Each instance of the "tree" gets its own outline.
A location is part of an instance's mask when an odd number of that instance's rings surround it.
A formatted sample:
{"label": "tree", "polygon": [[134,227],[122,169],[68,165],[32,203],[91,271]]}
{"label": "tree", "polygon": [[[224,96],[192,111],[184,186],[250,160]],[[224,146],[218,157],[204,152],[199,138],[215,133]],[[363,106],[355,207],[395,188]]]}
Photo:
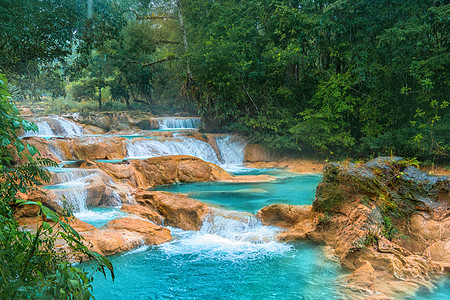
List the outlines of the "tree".
{"label": "tree", "polygon": [[[39,1],[27,0],[0,0],[0,71],[5,73],[14,87],[14,92],[25,98],[39,99],[46,89],[41,80],[44,74],[56,73],[60,76],[51,76],[51,79],[63,79],[69,61],[74,65],[72,71],[78,70],[83,67],[83,56],[89,54],[95,48],[102,44],[102,41],[117,34],[124,20],[117,12],[114,0],[93,1],[93,14],[88,18],[87,5],[86,0],[75,0],[71,1],[59,0],[43,0]],[[73,58],[75,63],[68,59]],[[56,82],[50,89],[56,86]]]}
{"label": "tree", "polygon": [[[306,152],[323,155],[366,156],[392,153],[429,159],[434,156],[446,159],[441,150],[448,148],[448,115],[441,108],[437,114],[433,111],[448,101],[450,67],[448,1],[420,0],[401,1],[337,0],[324,1],[304,0],[262,1],[258,0],[226,1],[185,0],[183,4],[187,35],[190,41],[188,54],[192,67],[192,74],[199,91],[197,99],[198,107],[211,131],[237,130],[246,135],[253,141],[278,149]],[[438,126],[433,127],[434,143],[428,131],[426,141],[435,148],[419,147],[411,141],[413,137],[420,138],[420,133],[425,139],[424,127],[409,127],[418,107],[427,116],[442,118]]]}
{"label": "tree", "polygon": [[[73,252],[97,261],[99,269],[105,273],[105,268],[109,269],[114,277],[111,263],[105,258],[90,251],[82,242],[82,237],[65,221],[70,215],[58,214],[39,202],[24,201],[17,198],[18,191],[24,193],[50,179],[49,173],[41,167],[56,165],[51,160],[32,157],[39,154],[35,147],[26,143],[17,137],[17,130],[37,130],[37,126],[19,117],[18,109],[11,103],[4,75],[0,74],[0,223],[0,299],[88,299],[92,296],[89,290],[91,281],[86,272],[72,265],[67,259],[76,257]],[[36,206],[38,210],[37,228],[35,232],[25,231],[20,228],[14,216],[13,207],[28,205]],[[71,253],[58,252],[55,247],[55,239],[64,240],[71,249]]]}

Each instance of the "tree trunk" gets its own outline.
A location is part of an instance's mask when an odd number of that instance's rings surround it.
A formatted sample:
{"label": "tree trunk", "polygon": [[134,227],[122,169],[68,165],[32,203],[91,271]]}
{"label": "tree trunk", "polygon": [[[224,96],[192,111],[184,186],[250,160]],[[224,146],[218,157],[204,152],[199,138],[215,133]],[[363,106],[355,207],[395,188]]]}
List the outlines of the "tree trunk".
{"label": "tree trunk", "polygon": [[100,82],[98,86],[99,91],[98,100],[99,106],[99,110],[103,109],[102,108],[102,91],[101,93],[102,88]]}
{"label": "tree trunk", "polygon": [[[181,32],[182,32],[184,48],[185,48],[185,53],[187,53],[189,49],[185,25],[184,22],[182,10],[182,5],[180,0],[177,0],[178,16],[180,24]],[[187,86],[190,87],[193,81],[192,75],[190,67],[190,61],[188,57],[187,59],[186,66],[187,82]]]}
{"label": "tree trunk", "polygon": [[127,109],[131,109],[130,102],[129,101],[129,97],[124,97],[126,103],[126,107]]}

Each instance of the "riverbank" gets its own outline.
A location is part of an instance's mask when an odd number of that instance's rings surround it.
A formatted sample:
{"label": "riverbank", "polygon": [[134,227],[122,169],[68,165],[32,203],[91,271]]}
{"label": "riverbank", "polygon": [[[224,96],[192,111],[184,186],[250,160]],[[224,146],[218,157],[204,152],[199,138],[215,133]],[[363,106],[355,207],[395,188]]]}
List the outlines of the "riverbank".
{"label": "riverbank", "polygon": [[[112,115],[105,119],[101,115],[89,120],[90,124],[102,124],[104,128],[81,123],[82,119],[75,116],[50,116],[37,118],[39,133],[26,132],[24,140],[36,146],[42,155],[59,161],[59,167],[49,169],[53,175],[52,182],[37,194],[29,194],[27,200],[38,200],[59,213],[64,202],[71,205],[77,218],[72,224],[98,254],[131,256],[142,251],[160,261],[168,260],[173,263],[201,264],[200,274],[212,264],[219,268],[225,268],[230,259],[237,264],[230,272],[237,272],[239,264],[246,264],[251,260],[257,260],[264,264],[277,261],[271,272],[280,273],[290,270],[289,277],[300,276],[292,270],[302,261],[294,260],[289,267],[278,267],[292,255],[299,258],[304,250],[291,242],[313,243],[310,249],[319,260],[307,268],[319,268],[321,264],[334,271],[329,279],[333,286],[322,299],[326,299],[333,295],[345,295],[338,286],[339,278],[349,270],[353,273],[345,282],[344,287],[367,282],[367,277],[359,283],[361,271],[371,268],[367,267],[360,270],[361,262],[355,262],[350,253],[354,253],[354,233],[361,237],[358,225],[367,223],[363,217],[373,211],[362,207],[367,204],[354,202],[355,190],[344,185],[366,179],[368,172],[358,172],[353,176],[330,171],[333,165],[312,160],[277,157],[260,145],[248,144],[243,137],[231,134],[200,134],[197,129],[184,127],[199,126],[199,122],[186,118],[171,118],[159,119],[154,122],[177,128],[165,129],[141,129],[122,116],[120,128],[111,127],[118,115]],[[381,265],[370,262],[374,271],[368,273],[380,278],[370,289],[374,295],[379,291],[386,295],[395,295],[395,291],[379,288],[396,282],[397,278],[392,279],[392,273]],[[321,286],[316,283],[307,295],[297,291],[305,288],[305,281],[297,280],[285,294],[294,297],[309,297]],[[321,204],[314,204],[322,196],[322,203],[353,203],[344,210],[320,211]],[[335,224],[344,231],[350,230],[349,237],[342,237],[342,246],[333,239],[339,234],[326,226]],[[341,264],[342,270],[335,260],[328,261],[320,242],[330,246]],[[33,224],[33,211],[17,211],[23,224]],[[262,274],[259,278],[247,278],[256,283],[264,296],[267,292]],[[377,216],[377,230],[390,230],[387,221]],[[390,261],[406,263],[398,268],[407,270],[409,262],[402,250],[401,257]],[[426,264],[424,282],[436,269]],[[169,277],[183,277],[177,270],[172,270]],[[306,275],[324,279],[310,269]],[[364,295],[366,290],[359,288],[354,297]],[[154,280],[138,272],[133,276]],[[357,200],[374,201],[370,195]],[[248,284],[245,280],[236,284],[243,287]],[[343,162],[342,167],[353,166],[350,162]],[[188,255],[195,257],[195,261],[185,260]],[[386,250],[383,247],[374,249],[375,253]],[[167,289],[176,289],[174,285],[168,284]],[[355,170],[364,166],[360,163],[356,165]],[[135,124],[146,124],[142,119]],[[408,287],[416,289],[423,284]],[[195,284],[188,279],[185,284]],[[396,174],[401,178],[404,172]],[[157,262],[152,268],[160,266]],[[353,210],[353,204],[359,209]]]}

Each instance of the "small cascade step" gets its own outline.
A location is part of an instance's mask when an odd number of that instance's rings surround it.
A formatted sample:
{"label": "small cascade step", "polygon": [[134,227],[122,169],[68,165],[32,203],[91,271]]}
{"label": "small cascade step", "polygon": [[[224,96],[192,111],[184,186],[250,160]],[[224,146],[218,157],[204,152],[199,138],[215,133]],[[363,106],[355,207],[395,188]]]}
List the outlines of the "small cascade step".
{"label": "small cascade step", "polygon": [[209,144],[193,138],[183,137],[179,137],[175,138],[167,138],[154,140],[146,139],[134,141],[132,140],[127,141],[127,152],[129,158],[143,158],[174,155],[187,155],[196,157],[215,164],[220,164],[220,163],[214,150]]}
{"label": "small cascade step", "polygon": [[23,136],[25,137],[36,136],[46,137],[59,136],[78,136],[83,135],[83,128],[78,124],[70,120],[60,116],[50,116],[46,117],[41,117],[32,121],[38,126],[38,132],[30,131],[25,132]]}
{"label": "small cascade step", "polygon": [[158,118],[157,120],[159,124],[159,129],[165,130],[172,129],[195,129],[200,127],[201,125],[201,120],[198,118],[171,118],[167,117],[169,118]]}

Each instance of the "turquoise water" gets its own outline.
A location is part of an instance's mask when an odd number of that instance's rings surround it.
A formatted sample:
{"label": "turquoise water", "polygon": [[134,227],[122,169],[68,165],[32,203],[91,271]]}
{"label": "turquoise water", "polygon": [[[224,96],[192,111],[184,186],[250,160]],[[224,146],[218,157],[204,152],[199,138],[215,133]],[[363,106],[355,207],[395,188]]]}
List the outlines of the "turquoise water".
{"label": "turquoise water", "polygon": [[[100,300],[123,299],[293,299],[344,299],[343,295],[339,294],[339,277],[345,273],[338,263],[327,258],[321,246],[308,242],[301,242],[293,244],[278,243],[275,238],[280,229],[264,226],[257,220],[246,212],[255,212],[262,207],[272,203],[311,204],[314,197],[315,188],[322,178],[316,175],[295,175],[277,170],[266,170],[262,172],[274,175],[280,178],[274,182],[243,184],[219,183],[204,183],[182,184],[158,187],[157,190],[186,193],[195,198],[221,208],[205,220],[202,229],[196,232],[170,228],[174,241],[157,246],[147,246],[110,258],[114,266],[116,278],[114,282],[109,278],[105,279],[101,273],[94,273],[94,296]],[[420,290],[411,299],[449,299],[450,291],[450,280],[441,278],[434,291]],[[257,173],[262,171],[246,170],[242,173]],[[95,226],[102,226],[101,220]]]}
{"label": "turquoise water", "polygon": [[341,299],[336,292],[336,277],[341,273],[339,265],[325,258],[323,253],[318,246],[308,243],[301,243],[287,248],[279,253],[261,254],[253,258],[231,259],[217,255],[204,255],[200,252],[193,253],[178,241],[147,249],[143,248],[134,253],[117,256],[111,259],[115,269],[115,283],[98,273],[94,275],[94,295],[98,300],[123,299]]}
{"label": "turquoise water", "polygon": [[430,291],[428,288],[423,288],[419,289],[415,295],[415,296],[407,298],[407,300],[437,300],[450,299],[450,275],[447,274],[447,275],[442,278],[438,278],[434,283],[435,287]]}
{"label": "turquoise water", "polygon": [[[227,210],[216,210],[205,220],[201,230],[196,232],[170,228],[174,238],[173,242],[151,247],[145,247],[111,258],[115,271],[116,279],[114,283],[99,273],[94,274],[94,294],[97,299],[301,299],[340,299],[337,289],[337,278],[343,273],[339,264],[326,258],[320,246],[306,242],[295,244],[280,243],[275,240],[280,228],[263,226],[257,219],[245,212],[254,212],[266,205],[279,202],[294,204],[311,204],[316,186],[320,180],[320,176],[294,176],[289,173],[275,171],[271,173],[281,178],[275,182],[243,184],[205,183],[184,184],[161,187],[159,189],[181,192],[190,192],[191,196]],[[244,212],[233,212],[229,210],[236,210]]]}
{"label": "turquoise water", "polygon": [[110,221],[116,219],[127,217],[127,213],[120,211],[120,208],[108,207],[91,207],[86,211],[74,213],[74,216],[81,220],[90,224],[97,228],[100,228]]}
{"label": "turquoise water", "polygon": [[297,205],[311,204],[314,199],[316,186],[321,180],[321,176],[317,175],[298,175],[282,173],[276,173],[272,171],[267,173],[280,177],[277,181],[273,182],[249,183],[226,183],[216,182],[179,184],[160,186],[154,188],[154,190],[171,192],[176,193],[185,193],[190,197],[217,207],[233,210],[255,213],[260,209],[265,206],[276,203],[281,203]]}

